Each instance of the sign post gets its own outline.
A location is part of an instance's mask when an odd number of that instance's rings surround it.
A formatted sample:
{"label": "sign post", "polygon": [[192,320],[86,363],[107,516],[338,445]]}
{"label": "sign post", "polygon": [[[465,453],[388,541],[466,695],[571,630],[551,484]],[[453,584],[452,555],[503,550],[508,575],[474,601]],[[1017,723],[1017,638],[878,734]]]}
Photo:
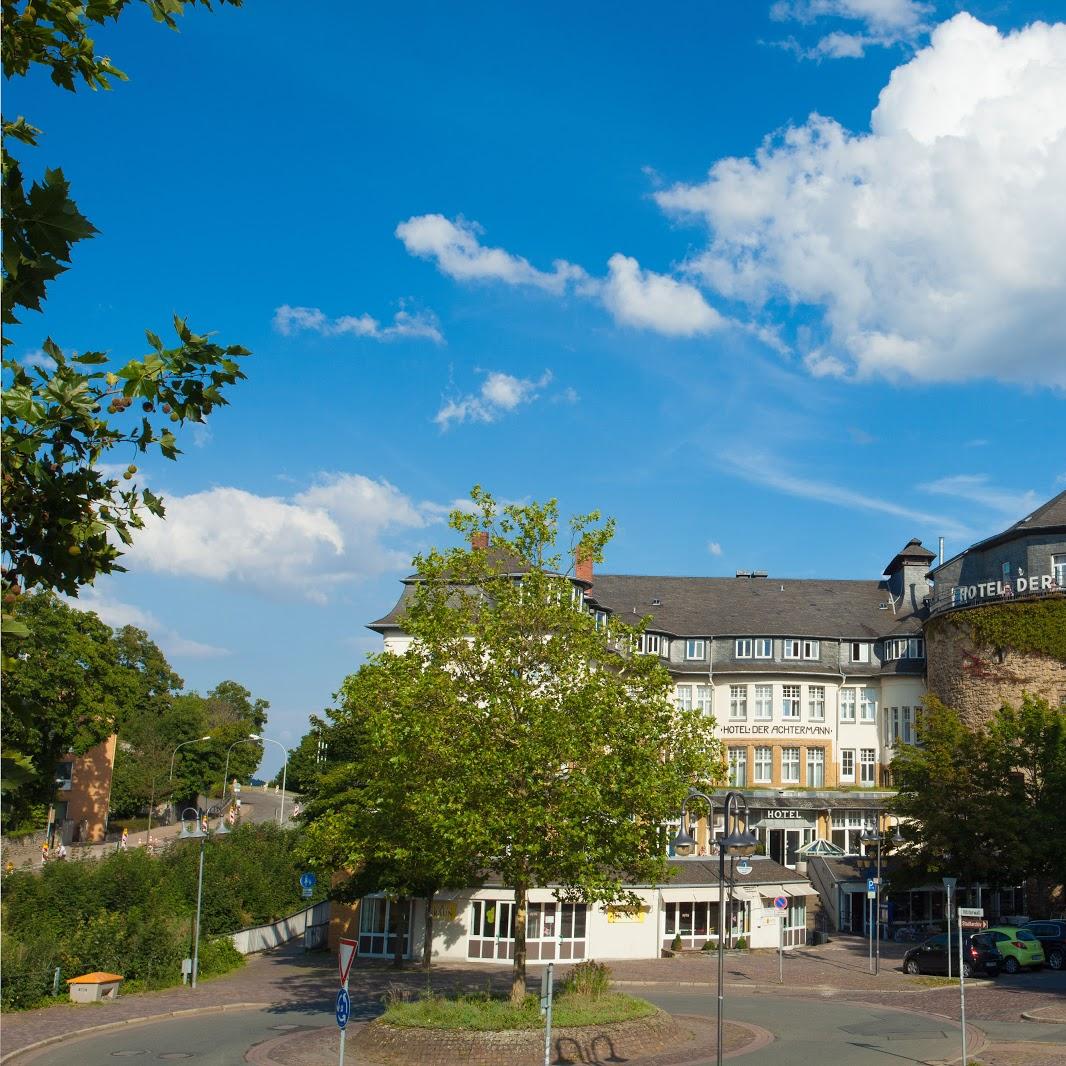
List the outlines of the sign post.
{"label": "sign post", "polygon": [[779,983],[783,984],[783,955],[784,939],[785,911],[788,905],[787,897],[781,896],[776,896],[773,902],[779,918]]}
{"label": "sign post", "polygon": [[948,963],[948,971],[947,975],[949,979],[952,977],[952,951],[951,938],[952,895],[955,889],[957,882],[957,878],[944,876],[942,879],[946,894],[946,908],[948,947],[947,955]]}
{"label": "sign post", "polygon": [[[349,974],[356,951],[356,943],[355,939],[341,938],[339,942],[338,955],[338,968],[341,986],[338,993],[336,1004],[336,1019],[339,1030],[339,1066],[344,1066],[345,1050],[346,1026],[350,1017],[351,1009],[348,987]],[[314,874],[304,874],[301,878],[301,884],[306,876],[313,878]]]}
{"label": "sign post", "polygon": [[312,872],[308,871],[300,875],[300,881],[303,898],[312,898],[313,892],[317,880],[316,875]]}
{"label": "sign post", "polygon": [[544,1066],[550,1066],[551,1061],[553,988],[553,963],[549,963],[542,975],[540,1004],[541,1012],[545,1019]]}
{"label": "sign post", "polygon": [[872,877],[867,879],[866,907],[868,918],[869,956],[869,972],[874,975],[874,923],[875,915],[874,911],[877,892],[876,879]]}
{"label": "sign post", "polygon": [[[963,908],[957,909],[958,919],[960,1000],[962,1055],[962,1064],[968,1064],[967,1047],[965,1001],[965,988],[963,946],[963,937],[964,919],[983,919],[983,908]],[[950,929],[950,917],[948,925]]]}

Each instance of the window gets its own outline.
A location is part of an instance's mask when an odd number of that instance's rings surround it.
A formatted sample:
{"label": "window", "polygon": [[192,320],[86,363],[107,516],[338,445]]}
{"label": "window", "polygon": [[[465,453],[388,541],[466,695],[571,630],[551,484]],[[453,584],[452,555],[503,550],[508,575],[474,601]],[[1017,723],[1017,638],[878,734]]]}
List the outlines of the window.
{"label": "window", "polygon": [[743,720],[747,718],[747,697],[748,687],[745,685],[730,685],[730,719],[735,720]]}
{"label": "window", "polygon": [[840,718],[841,722],[855,722],[856,718],[856,689],[845,688],[840,690]]}
{"label": "window", "polygon": [[596,630],[606,629],[607,624],[607,613],[601,610],[597,610],[594,612],[595,626]]}
{"label": "window", "polygon": [[72,786],[72,781],[73,761],[66,761],[57,764],[55,774],[55,780],[56,788],[62,790],[69,790]]}
{"label": "window", "polygon": [[755,718],[759,720],[768,720],[772,719],[772,685],[755,685]]}
{"label": "window", "polygon": [[755,640],[754,645],[754,657],[759,658],[768,659],[772,658],[773,650],[773,643],[772,639],[766,638],[760,638]]}
{"label": "window", "polygon": [[641,638],[641,652],[648,654],[659,654],[661,645],[661,637],[657,634],[644,634]]}
{"label": "window", "polygon": [[898,743],[900,736],[900,710],[897,706],[890,709],[890,717],[891,721],[887,724],[886,733],[886,740],[889,745],[894,745]]}
{"label": "window", "polygon": [[860,712],[861,720],[865,722],[875,722],[877,717],[877,693],[875,689],[865,688],[862,691],[862,698],[860,708]]}
{"label": "window", "polygon": [[807,752],[806,783],[808,787],[823,787],[825,783],[825,751],[821,748],[809,748]]}
{"label": "window", "polygon": [[852,663],[868,663],[870,660],[870,644],[865,642],[851,642],[850,647],[850,658]]}
{"label": "window", "polygon": [[705,640],[686,640],[686,647],[685,658],[691,660],[701,660],[705,658]]}
{"label": "window", "polygon": [[866,786],[873,786],[876,782],[876,753],[875,749],[861,749],[860,754],[860,784]]}
{"label": "window", "polygon": [[755,747],[754,758],[754,783],[759,784],[769,784],[772,780],[772,748],[767,746]]}
{"label": "window", "polygon": [[783,694],[782,701],[782,716],[787,719],[800,719],[800,709],[801,689],[799,685],[784,685],[782,689]]}
{"label": "window", "polygon": [[808,690],[808,716],[811,721],[825,721],[825,686],[819,685],[811,685]]}
{"label": "window", "polygon": [[1066,588],[1066,555],[1054,555],[1051,559],[1052,576],[1055,583],[1059,588]]}
{"label": "window", "polygon": [[786,659],[800,659],[802,651],[802,642],[797,639],[788,638],[783,641],[783,657]]}
{"label": "window", "polygon": [[818,660],[820,657],[820,642],[817,640],[805,640],[803,643],[803,658],[809,660]]}
{"label": "window", "polygon": [[781,760],[782,782],[798,784],[800,777],[800,749],[796,747],[786,747],[781,749]]}
{"label": "window", "polygon": [[907,657],[913,659],[924,659],[925,655],[924,648],[924,640],[921,638],[908,638],[908,648]]}
{"label": "window", "polygon": [[728,751],[729,777],[729,783],[737,788],[746,786],[747,751],[746,747],[730,747]]}
{"label": "window", "polygon": [[841,749],[841,767],[840,776],[842,782],[854,782],[855,778],[855,753],[854,749]]}
{"label": "window", "polygon": [[710,685],[698,685],[696,688],[696,705],[698,710],[703,713],[708,714],[712,711],[712,690]]}
{"label": "window", "polygon": [[900,738],[904,744],[914,744],[914,727],[913,708],[905,706],[901,708],[901,727]]}
{"label": "window", "polygon": [[925,656],[923,639],[919,637],[897,638],[885,641],[885,660],[890,661],[900,659],[923,659]]}
{"label": "window", "polygon": [[739,659],[742,658],[752,658],[753,642],[750,638],[742,638],[735,641],[735,657]]}
{"label": "window", "polygon": [[678,685],[676,688],[676,704],[679,709],[685,711],[691,710],[693,706],[692,699],[692,685]]}

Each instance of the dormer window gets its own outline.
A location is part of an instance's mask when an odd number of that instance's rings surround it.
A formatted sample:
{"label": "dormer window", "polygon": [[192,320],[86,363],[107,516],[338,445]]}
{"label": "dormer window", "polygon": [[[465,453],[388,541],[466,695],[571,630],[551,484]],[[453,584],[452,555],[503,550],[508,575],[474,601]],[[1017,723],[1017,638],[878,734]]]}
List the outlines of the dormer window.
{"label": "dormer window", "polygon": [[705,641],[700,639],[696,640],[686,640],[685,648],[686,648],[685,658],[689,660],[703,660],[706,656],[706,646]]}
{"label": "dormer window", "polygon": [[654,634],[644,633],[641,638],[641,651],[646,654],[653,654],[658,655],[661,651],[661,638],[659,634]]}

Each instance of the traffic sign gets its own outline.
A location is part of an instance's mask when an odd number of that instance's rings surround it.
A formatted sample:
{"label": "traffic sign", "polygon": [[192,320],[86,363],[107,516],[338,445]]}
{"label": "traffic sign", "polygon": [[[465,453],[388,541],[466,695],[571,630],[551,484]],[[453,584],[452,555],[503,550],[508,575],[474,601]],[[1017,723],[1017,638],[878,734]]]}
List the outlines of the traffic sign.
{"label": "traffic sign", "polygon": [[783,910],[787,908],[788,904],[786,897],[782,896],[776,896],[773,902],[775,908],[779,910]]}
{"label": "traffic sign", "polygon": [[302,898],[308,899],[312,898],[313,894],[313,888],[309,887],[303,887],[302,890]]}
{"label": "traffic sign", "polygon": [[876,884],[876,878],[867,878],[867,899],[874,899],[877,893]]}
{"label": "traffic sign", "polygon": [[340,982],[343,985],[347,983],[349,974],[356,950],[356,941],[353,939],[341,938],[339,942],[338,963]]}
{"label": "traffic sign", "polygon": [[346,988],[341,987],[338,992],[335,1013],[337,1025],[340,1030],[344,1030],[350,1017],[351,1007],[349,994]]}
{"label": "traffic sign", "polygon": [[316,875],[312,872],[309,871],[302,873],[299,880],[302,888],[307,889],[311,889],[316,885],[317,881]]}
{"label": "traffic sign", "polygon": [[984,917],[984,913],[983,908],[966,908],[961,907],[957,908],[958,917],[976,918],[980,918]]}

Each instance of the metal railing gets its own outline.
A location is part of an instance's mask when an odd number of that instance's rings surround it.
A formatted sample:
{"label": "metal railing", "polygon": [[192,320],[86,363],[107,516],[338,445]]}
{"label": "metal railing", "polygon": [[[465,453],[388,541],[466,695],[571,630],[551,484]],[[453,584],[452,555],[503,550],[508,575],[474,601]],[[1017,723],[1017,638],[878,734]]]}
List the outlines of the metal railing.
{"label": "metal railing", "polygon": [[983,595],[977,593],[971,598],[968,594],[970,588],[978,589],[977,585],[967,587],[965,598],[960,596],[960,586],[934,593],[923,600],[931,618],[950,611],[995,604],[1019,602],[1032,602],[1063,597],[1066,593],[1066,587],[1055,585],[1048,589],[1031,592],[1018,593],[1009,585],[999,582],[986,582],[982,587],[996,589]]}

